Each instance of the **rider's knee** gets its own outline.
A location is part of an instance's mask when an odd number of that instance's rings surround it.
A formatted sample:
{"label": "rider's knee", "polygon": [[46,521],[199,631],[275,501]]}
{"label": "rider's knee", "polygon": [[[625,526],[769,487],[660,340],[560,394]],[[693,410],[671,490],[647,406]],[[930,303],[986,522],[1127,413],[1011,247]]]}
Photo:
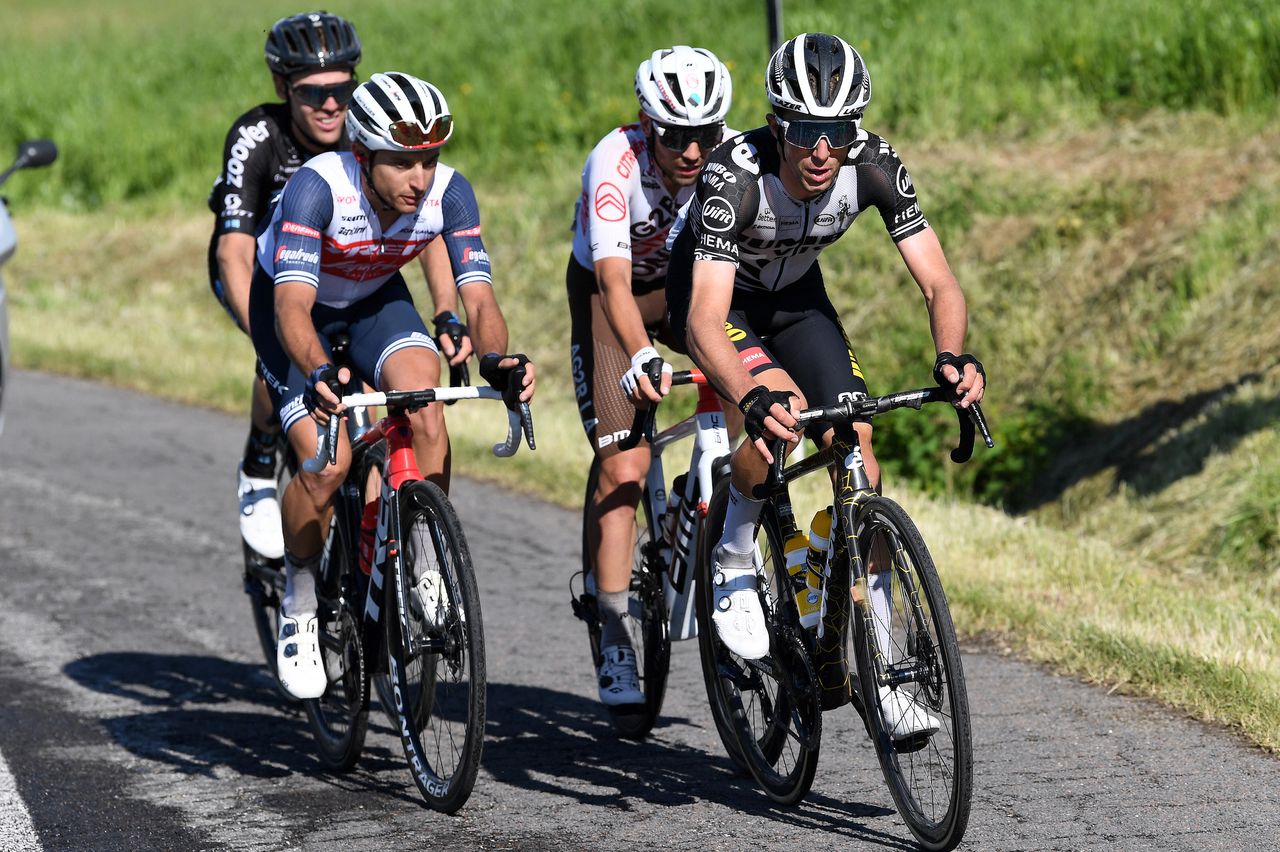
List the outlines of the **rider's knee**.
{"label": "rider's knee", "polygon": [[442,404],[437,403],[419,409],[410,416],[415,435],[420,436],[433,445],[447,441],[448,437],[444,413]]}
{"label": "rider's knee", "polygon": [[335,494],[345,478],[348,467],[346,460],[340,458],[338,463],[328,465],[318,473],[310,473],[299,470],[295,478],[311,499],[314,504],[319,505],[327,504]]}
{"label": "rider's knee", "polygon": [[623,452],[601,460],[599,486],[601,491],[611,491],[619,489],[634,489],[637,495],[649,469],[649,453]]}

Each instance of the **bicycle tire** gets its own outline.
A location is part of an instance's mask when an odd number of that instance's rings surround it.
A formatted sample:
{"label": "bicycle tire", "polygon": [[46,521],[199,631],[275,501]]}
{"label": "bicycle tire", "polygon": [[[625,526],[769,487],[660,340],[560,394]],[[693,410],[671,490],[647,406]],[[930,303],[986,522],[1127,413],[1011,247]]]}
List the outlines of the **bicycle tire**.
{"label": "bicycle tire", "polygon": [[348,479],[334,500],[333,536],[328,543],[330,549],[327,568],[317,587],[318,638],[329,683],[321,698],[305,701],[303,706],[317,744],[322,763],[332,771],[345,772],[355,766],[362,752],[367,732],[370,682],[367,657],[362,636],[364,586],[358,565],[360,526],[365,478],[380,457],[375,448],[354,451]]}
{"label": "bicycle tire", "polygon": [[866,602],[856,604],[851,638],[856,652],[859,681],[866,720],[885,779],[898,812],[923,849],[948,851],[961,842],[967,826],[972,790],[972,750],[970,717],[960,653],[946,599],[937,572],[920,533],[905,511],[890,499],[877,496],[859,507],[853,529],[862,554],[870,554],[874,537],[883,536],[893,560],[888,653],[885,660],[892,672],[912,676],[897,687],[940,722],[938,731],[895,742],[886,729],[875,668],[874,614]]}
{"label": "bicycle tire", "polygon": [[[386,602],[383,617],[397,729],[415,784],[428,805],[436,810],[454,814],[472,793],[483,747],[486,706],[486,668],[479,594],[469,551],[459,521],[445,494],[434,484],[421,480],[405,484],[399,491],[399,539],[401,554],[386,579]],[[441,577],[439,605],[428,614],[414,585],[432,562],[439,567]]]}
{"label": "bicycle tire", "polygon": [[[713,607],[712,552],[723,526],[728,489],[728,480],[718,485],[707,514],[706,533],[699,551],[697,612],[704,680],[716,727],[734,763],[747,771],[773,801],[790,806],[804,797],[811,788],[817,766],[821,733],[821,714],[816,673],[791,618],[769,611],[771,652],[760,661],[745,661],[732,654],[720,643],[710,618]],[[766,598],[778,603],[790,598],[782,546],[784,538],[772,504],[765,503],[756,537],[769,589]]]}
{"label": "bicycle tire", "polygon": [[[623,709],[606,706],[612,723],[620,736],[630,739],[642,739],[650,733],[661,712],[669,672],[671,647],[666,600],[661,575],[666,568],[651,542],[659,520],[649,516],[650,494],[646,485],[636,513],[636,542],[633,548],[628,627],[632,647],[636,654],[640,687],[645,699],[641,705],[630,705]],[[596,490],[600,473],[600,462],[597,456],[589,469],[583,506],[582,560],[584,578],[591,569],[587,527],[590,504]],[[597,614],[595,624],[589,623],[588,633],[593,665],[597,671],[601,661],[599,620]],[[595,601],[582,601],[589,614],[596,615]]]}

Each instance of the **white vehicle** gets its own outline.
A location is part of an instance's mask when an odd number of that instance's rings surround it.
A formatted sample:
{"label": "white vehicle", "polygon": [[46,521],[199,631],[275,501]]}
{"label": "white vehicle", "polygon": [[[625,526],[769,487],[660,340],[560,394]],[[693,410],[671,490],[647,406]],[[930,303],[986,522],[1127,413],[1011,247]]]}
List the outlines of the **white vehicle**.
{"label": "white vehicle", "polygon": [[[57,146],[50,140],[29,140],[19,144],[17,156],[12,166],[0,174],[0,185],[14,172],[20,169],[44,166],[53,162],[57,156]],[[9,362],[7,306],[2,276],[0,279],[0,431],[3,431],[3,398]],[[16,248],[16,233],[8,214],[4,198],[0,196],[0,266],[7,262]]]}

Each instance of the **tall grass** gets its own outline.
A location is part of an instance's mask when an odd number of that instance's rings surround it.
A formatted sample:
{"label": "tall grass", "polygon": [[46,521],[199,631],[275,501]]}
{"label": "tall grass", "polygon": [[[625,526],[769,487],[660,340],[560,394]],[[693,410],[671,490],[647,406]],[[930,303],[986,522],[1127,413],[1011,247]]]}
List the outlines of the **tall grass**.
{"label": "tall grass", "polygon": [[[916,1],[866,0],[853,6],[801,1],[785,3],[786,30],[825,29],[846,36],[864,51],[875,84],[869,123],[910,137],[956,137],[979,131],[1028,132],[1067,123],[1086,126],[1113,115],[1161,106],[1264,114],[1273,109],[1280,84],[1280,6],[1260,0],[1082,0],[1054,5],[1031,0]],[[78,0],[4,0],[0,36],[0,153],[27,136],[51,136],[64,147],[64,159],[48,181],[13,187],[13,194],[75,209],[156,196],[202,200],[215,171],[221,138],[230,119],[254,103],[274,98],[260,55],[265,31],[277,17],[298,11],[295,2],[238,0],[202,5],[130,0],[94,5]],[[635,115],[630,81],[637,63],[657,47],[683,41],[708,46],[727,62],[736,77],[736,98],[730,120],[739,127],[757,125],[765,108],[761,82],[767,49],[762,2],[658,0],[579,3],[568,0],[402,3],[391,0],[328,3],[356,23],[366,49],[363,73],[396,68],[423,75],[442,86],[460,122],[449,156],[478,178],[519,186],[522,174],[578,160],[604,130]]]}

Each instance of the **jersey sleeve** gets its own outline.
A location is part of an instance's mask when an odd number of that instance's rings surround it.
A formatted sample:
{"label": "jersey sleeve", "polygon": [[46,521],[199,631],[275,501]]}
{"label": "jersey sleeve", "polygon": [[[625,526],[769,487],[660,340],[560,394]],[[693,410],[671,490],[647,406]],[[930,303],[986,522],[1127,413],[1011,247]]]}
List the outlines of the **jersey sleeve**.
{"label": "jersey sleeve", "polygon": [[892,147],[883,139],[872,137],[864,151],[864,161],[857,163],[859,207],[864,209],[873,205],[878,209],[891,238],[896,244],[930,227],[917,200],[914,184],[907,170]]}
{"label": "jersey sleeve", "polygon": [[209,206],[216,216],[214,236],[236,232],[255,235],[260,225],[267,217],[271,199],[272,154],[267,141],[271,131],[267,120],[255,121],[242,118],[231,127],[224,142],[222,168],[210,194]]}
{"label": "jersey sleeve", "polygon": [[281,197],[279,215],[273,221],[275,251],[267,272],[272,274],[275,284],[302,283],[318,288],[319,280],[322,235],[332,218],[334,209],[333,194],[329,185],[316,171],[304,167],[295,174],[286,185]]}
{"label": "jersey sleeve", "polygon": [[490,260],[482,242],[480,215],[473,189],[465,177],[455,171],[442,196],[443,236],[457,287],[476,282],[492,284]]}
{"label": "jersey sleeve", "polygon": [[583,192],[580,201],[585,233],[593,264],[604,258],[617,257],[630,261],[632,257],[631,224],[635,195],[641,191],[639,169],[626,132],[618,130],[605,137],[592,151],[583,170]]}
{"label": "jersey sleeve", "polygon": [[738,136],[718,147],[700,173],[695,194],[688,208],[686,227],[693,228],[694,244],[694,260],[710,260],[727,261],[737,266],[739,259],[739,241],[744,230],[754,221],[759,205],[759,179],[760,165],[756,150],[743,136]]}

